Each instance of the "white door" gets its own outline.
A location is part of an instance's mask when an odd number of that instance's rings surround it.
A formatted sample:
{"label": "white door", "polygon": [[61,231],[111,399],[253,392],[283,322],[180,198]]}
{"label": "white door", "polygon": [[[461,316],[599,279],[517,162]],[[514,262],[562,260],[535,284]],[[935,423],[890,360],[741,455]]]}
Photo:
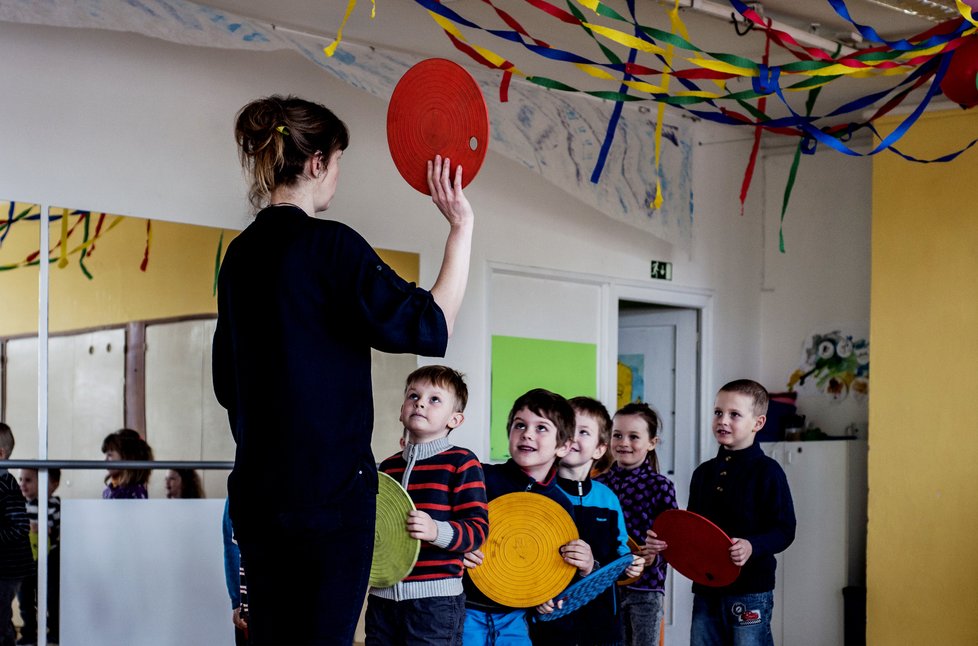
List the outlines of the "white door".
{"label": "white door", "polygon": [[[648,306],[637,309],[619,309],[618,353],[620,362],[641,368],[642,384],[637,387],[643,400],[659,413],[663,427],[660,431],[660,443],[657,449],[660,471],[671,479],[675,485],[679,507],[686,508],[691,474],[697,463],[698,421],[697,409],[698,395],[698,310]],[[666,644],[683,644],[688,642],[692,602],[691,584],[688,579],[675,575],[670,567],[666,582],[665,605]]]}

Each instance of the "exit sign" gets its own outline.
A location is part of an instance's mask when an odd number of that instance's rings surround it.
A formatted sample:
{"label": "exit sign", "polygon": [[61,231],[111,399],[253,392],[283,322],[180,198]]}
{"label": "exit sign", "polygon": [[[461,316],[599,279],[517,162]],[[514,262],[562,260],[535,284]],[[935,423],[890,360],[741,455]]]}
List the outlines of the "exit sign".
{"label": "exit sign", "polygon": [[651,263],[650,277],[654,279],[671,280],[672,278],[672,262],[657,261],[653,260]]}

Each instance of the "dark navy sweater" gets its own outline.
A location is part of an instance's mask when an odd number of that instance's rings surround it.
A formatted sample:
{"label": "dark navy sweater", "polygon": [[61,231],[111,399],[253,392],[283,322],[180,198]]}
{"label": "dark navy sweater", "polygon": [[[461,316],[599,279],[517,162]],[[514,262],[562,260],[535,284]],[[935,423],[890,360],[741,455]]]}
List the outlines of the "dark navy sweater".
{"label": "dark navy sweater", "polygon": [[694,594],[744,594],[771,591],[775,586],[776,554],[785,550],[794,541],[796,521],[791,495],[783,469],[776,461],[765,455],[760,447],[755,444],[739,451],[730,451],[720,446],[717,456],[697,467],[692,476],[688,509],[705,517],[721,528],[729,537],[747,539],[752,545],[752,554],[733,583],[719,588],[693,584]]}
{"label": "dark navy sweater", "polygon": [[376,493],[376,464],[370,448],[373,419],[370,349],[443,356],[447,343],[447,328],[443,313],[428,292],[399,278],[355,231],[341,223],[309,217],[295,206],[268,207],[229,245],[218,278],[218,317],[213,346],[213,374],[216,399],[227,409],[236,445],[235,466],[228,480],[231,519],[240,539],[260,530],[275,531],[268,523],[297,523],[327,531],[343,522],[342,506],[369,502],[370,491]]}

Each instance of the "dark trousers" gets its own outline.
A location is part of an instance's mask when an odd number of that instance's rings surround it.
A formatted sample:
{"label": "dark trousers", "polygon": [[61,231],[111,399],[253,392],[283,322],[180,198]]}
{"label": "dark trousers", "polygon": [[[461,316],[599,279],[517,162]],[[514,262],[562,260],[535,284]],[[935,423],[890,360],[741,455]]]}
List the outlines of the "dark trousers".
{"label": "dark trousers", "polygon": [[382,598],[372,595],[368,597],[366,617],[366,646],[461,646],[465,617],[465,594],[450,597],[436,597],[397,601]]}
{"label": "dark trousers", "polygon": [[[20,613],[24,623],[21,633],[21,637],[31,641],[36,640],[38,633],[38,617],[37,613],[38,601],[38,579],[36,571],[33,575],[24,578],[17,596],[20,609]],[[49,551],[48,560],[48,642],[59,642],[59,612],[60,548],[56,546]]]}
{"label": "dark trousers", "polygon": [[16,632],[12,622],[12,603],[22,582],[22,578],[0,578],[0,646],[14,646],[16,639]]}
{"label": "dark trousers", "polygon": [[238,541],[246,571],[249,603],[248,634],[251,645],[286,644],[292,645],[323,644],[348,646],[352,643],[368,584],[374,537],[376,493],[364,491],[347,497],[328,511],[329,522],[322,522],[323,515],[286,517],[279,516],[259,533],[251,531],[239,532]]}

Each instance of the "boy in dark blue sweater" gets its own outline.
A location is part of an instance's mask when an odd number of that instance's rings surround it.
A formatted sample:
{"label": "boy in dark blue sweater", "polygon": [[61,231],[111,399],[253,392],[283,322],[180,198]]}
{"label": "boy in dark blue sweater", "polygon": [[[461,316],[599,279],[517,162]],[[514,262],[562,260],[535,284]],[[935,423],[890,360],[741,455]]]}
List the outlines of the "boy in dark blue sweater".
{"label": "boy in dark blue sweater", "polygon": [[[542,389],[534,389],[518,398],[511,409],[507,423],[510,458],[505,464],[484,464],[486,492],[489,501],[507,494],[523,491],[541,494],[560,504],[573,519],[573,505],[557,484],[557,461],[569,452],[574,430],[575,414],[567,400],[558,394]],[[465,580],[466,612],[463,643],[467,646],[487,646],[493,644],[512,646],[530,646],[526,610],[502,606],[487,597],[466,576]],[[589,545],[578,538],[560,548],[564,561],[576,567],[581,575],[589,574],[595,566]],[[477,550],[465,556],[465,567],[476,567],[482,563],[482,552]]]}
{"label": "boy in dark blue sweater", "polygon": [[[754,444],[756,434],[765,424],[769,393],[759,384],[750,380],[735,380],[723,386],[716,397],[712,425],[713,433],[720,446],[716,457],[700,465],[692,475],[688,509],[706,517],[726,532],[733,540],[729,552],[732,563],[743,568],[732,584],[716,588],[693,583],[694,601],[690,642],[692,646],[706,646],[716,644],[773,644],[770,626],[775,582],[776,554],[785,550],[794,540],[796,522],[791,495],[783,469]],[[652,551],[660,551],[667,546],[650,534],[647,544]]]}

